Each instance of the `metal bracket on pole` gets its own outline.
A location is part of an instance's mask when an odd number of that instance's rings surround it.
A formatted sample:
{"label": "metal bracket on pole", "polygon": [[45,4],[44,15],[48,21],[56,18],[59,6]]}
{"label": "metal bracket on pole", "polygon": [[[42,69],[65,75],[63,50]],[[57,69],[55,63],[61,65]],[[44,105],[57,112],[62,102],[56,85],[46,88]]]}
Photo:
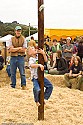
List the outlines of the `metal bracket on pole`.
{"label": "metal bracket on pole", "polygon": [[40,13],[44,8],[44,4],[42,4],[39,8]]}

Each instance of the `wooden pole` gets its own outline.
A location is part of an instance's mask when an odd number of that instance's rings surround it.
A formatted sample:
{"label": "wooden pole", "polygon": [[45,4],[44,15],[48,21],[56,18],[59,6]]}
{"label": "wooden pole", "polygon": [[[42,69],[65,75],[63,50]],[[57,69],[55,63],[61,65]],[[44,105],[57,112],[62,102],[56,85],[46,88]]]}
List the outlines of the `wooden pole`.
{"label": "wooden pole", "polygon": [[30,22],[29,24],[29,37],[30,35]]}
{"label": "wooden pole", "polygon": [[[39,48],[43,49],[44,47],[44,8],[42,7],[43,5],[43,0],[38,0],[38,48]],[[38,79],[41,90],[39,100],[40,104],[41,104],[38,108],[38,120],[44,120],[44,71],[41,71],[39,68],[38,70]],[[44,60],[42,55],[40,54],[38,54],[38,63],[42,64],[43,66],[44,64]]]}
{"label": "wooden pole", "polygon": [[6,66],[6,62],[7,54],[6,43],[7,42],[3,42],[4,46],[4,60]]}

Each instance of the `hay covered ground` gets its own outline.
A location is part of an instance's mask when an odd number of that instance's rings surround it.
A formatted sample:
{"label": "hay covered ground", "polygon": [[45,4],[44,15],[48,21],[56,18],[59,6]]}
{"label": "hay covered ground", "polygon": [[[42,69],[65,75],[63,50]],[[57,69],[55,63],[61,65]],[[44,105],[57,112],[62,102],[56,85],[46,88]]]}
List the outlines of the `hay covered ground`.
{"label": "hay covered ground", "polygon": [[10,88],[10,86],[7,82],[7,85],[1,87],[0,90],[0,124],[2,123],[6,123],[10,124],[11,123],[15,124],[19,123],[28,125],[29,123],[33,123],[33,125],[83,125],[83,91],[71,89],[69,89],[65,87],[60,87],[55,85],[54,81],[52,81],[54,87],[52,95],[45,106],[45,113],[44,111],[45,116],[45,120],[43,121],[38,121],[38,108],[37,108],[33,98],[32,86],[32,82],[27,78],[27,86],[28,90],[21,90],[20,85],[20,80],[19,77],[17,81],[17,85],[16,89],[14,89]]}

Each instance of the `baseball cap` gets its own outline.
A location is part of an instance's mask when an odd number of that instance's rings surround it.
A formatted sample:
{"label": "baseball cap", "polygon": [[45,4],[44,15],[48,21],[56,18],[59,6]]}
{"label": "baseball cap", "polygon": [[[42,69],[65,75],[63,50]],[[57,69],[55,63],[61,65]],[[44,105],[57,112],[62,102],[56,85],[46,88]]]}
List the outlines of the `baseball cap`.
{"label": "baseball cap", "polygon": [[19,26],[16,26],[15,29],[16,30],[20,30],[23,29]]}
{"label": "baseball cap", "polygon": [[70,40],[71,40],[71,37],[68,37],[65,39]]}

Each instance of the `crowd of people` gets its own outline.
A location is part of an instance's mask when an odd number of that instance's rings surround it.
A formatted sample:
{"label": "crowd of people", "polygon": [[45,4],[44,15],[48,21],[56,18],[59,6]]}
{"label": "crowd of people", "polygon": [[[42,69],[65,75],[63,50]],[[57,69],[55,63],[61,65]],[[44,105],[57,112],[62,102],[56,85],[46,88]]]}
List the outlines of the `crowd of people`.
{"label": "crowd of people", "polygon": [[83,37],[81,37],[78,39],[75,38],[72,42],[72,38],[71,37],[67,37],[66,39],[62,41],[58,41],[55,39],[53,39],[53,43],[51,47],[49,45],[49,51],[48,48],[46,52],[48,57],[49,59],[50,57],[50,61],[49,65],[47,62],[47,69],[49,74],[54,75],[64,75],[64,78],[66,82],[66,86],[70,88],[72,88],[72,84],[70,79],[76,79],[76,82],[77,84],[75,88],[80,89],[80,87],[83,81]]}
{"label": "crowd of people", "polygon": [[[8,75],[11,79],[11,87],[14,88],[16,87],[16,72],[17,68],[19,69],[21,80],[21,84],[22,90],[27,90],[26,85],[25,66],[25,57],[27,54],[28,61],[26,62],[30,65],[28,66],[31,72],[31,79],[33,83],[33,89],[34,99],[38,107],[40,105],[39,98],[39,94],[41,90],[38,81],[38,75],[37,71],[39,67],[40,69],[40,70],[48,73],[52,75],[64,75],[64,78],[66,82],[66,86],[70,88],[72,88],[72,87],[71,79],[75,79],[77,80],[76,89],[79,89],[80,91],[80,87],[83,81],[83,67],[82,63],[83,59],[83,37],[81,37],[78,39],[74,38],[73,42],[71,37],[67,37],[66,39],[61,39],[61,41],[57,41],[56,39],[53,39],[51,47],[50,45],[50,41],[49,37],[45,39],[44,44],[44,49],[39,48],[34,39],[32,35],[30,42],[27,45],[27,42],[21,33],[22,33],[22,29],[20,26],[16,26],[15,29],[15,37],[14,35],[8,43],[7,41],[7,48],[10,55],[9,59],[7,61],[7,66],[6,70],[8,74]],[[44,77],[44,88],[45,86],[44,99],[47,100],[48,100],[51,94],[53,89],[53,85],[52,84],[49,80]],[[45,62],[44,63],[44,67],[42,64],[38,64],[38,53],[42,54]],[[4,60],[1,55],[1,50],[0,52],[0,62],[4,63]],[[3,69],[3,64],[2,67]]]}

